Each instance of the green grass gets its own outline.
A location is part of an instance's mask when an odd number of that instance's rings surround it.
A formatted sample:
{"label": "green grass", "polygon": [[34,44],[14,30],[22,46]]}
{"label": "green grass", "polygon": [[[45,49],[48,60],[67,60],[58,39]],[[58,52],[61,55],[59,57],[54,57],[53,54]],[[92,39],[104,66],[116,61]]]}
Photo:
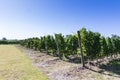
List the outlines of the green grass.
{"label": "green grass", "polygon": [[111,61],[110,61],[106,64],[105,65],[101,65],[100,68],[104,69],[113,75],[115,74],[120,75],[120,59],[115,59]]}
{"label": "green grass", "polygon": [[32,61],[22,52],[13,45],[0,45],[0,80],[48,80],[47,76],[45,75],[41,72],[35,67],[32,65]]}
{"label": "green grass", "polygon": [[107,69],[113,73],[120,75],[120,59],[116,60],[118,59],[111,61],[107,64],[109,65],[110,69]]}

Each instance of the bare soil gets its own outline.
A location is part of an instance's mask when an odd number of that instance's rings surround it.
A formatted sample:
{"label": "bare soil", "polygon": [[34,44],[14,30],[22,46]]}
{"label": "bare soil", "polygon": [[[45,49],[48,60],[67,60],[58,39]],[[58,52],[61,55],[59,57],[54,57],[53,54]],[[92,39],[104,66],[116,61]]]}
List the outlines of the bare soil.
{"label": "bare soil", "polygon": [[45,53],[41,53],[38,51],[36,51],[29,49],[24,48],[18,45],[17,46],[18,48],[25,53],[32,59],[33,63],[33,65],[34,65],[40,69],[42,71],[43,71],[44,74],[48,75],[49,79],[52,80],[120,80],[120,76],[119,74],[115,74],[100,68],[96,66],[85,65],[88,67],[85,68],[81,67],[81,64],[72,63],[63,61],[58,58],[59,57],[54,57],[49,55]]}

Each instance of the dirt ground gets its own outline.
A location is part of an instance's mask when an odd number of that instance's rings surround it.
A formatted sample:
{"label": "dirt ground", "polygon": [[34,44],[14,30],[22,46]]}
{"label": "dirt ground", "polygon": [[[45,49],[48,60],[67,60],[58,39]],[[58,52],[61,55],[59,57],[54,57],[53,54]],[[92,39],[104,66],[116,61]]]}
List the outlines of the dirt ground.
{"label": "dirt ground", "polygon": [[24,48],[20,46],[17,46],[20,50],[27,54],[32,60],[33,61],[33,65],[34,65],[40,69],[42,71],[43,71],[44,74],[47,74],[50,80],[120,80],[120,75],[108,72],[103,69],[101,69],[95,66],[91,66],[87,68],[89,69],[86,68],[82,68],[81,65],[81,64],[72,63],[63,61],[58,58],[59,57],[55,57],[45,54],[47,53],[41,53],[38,51],[36,51],[29,49]]}

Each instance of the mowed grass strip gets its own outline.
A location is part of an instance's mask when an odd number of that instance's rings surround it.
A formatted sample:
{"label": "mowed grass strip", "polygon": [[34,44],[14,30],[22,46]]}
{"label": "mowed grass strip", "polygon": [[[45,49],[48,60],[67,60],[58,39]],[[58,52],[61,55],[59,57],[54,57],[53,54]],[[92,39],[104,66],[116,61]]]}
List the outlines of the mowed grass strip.
{"label": "mowed grass strip", "polygon": [[35,67],[32,65],[32,61],[22,52],[13,45],[0,45],[0,80],[48,80],[47,76],[46,76]]}

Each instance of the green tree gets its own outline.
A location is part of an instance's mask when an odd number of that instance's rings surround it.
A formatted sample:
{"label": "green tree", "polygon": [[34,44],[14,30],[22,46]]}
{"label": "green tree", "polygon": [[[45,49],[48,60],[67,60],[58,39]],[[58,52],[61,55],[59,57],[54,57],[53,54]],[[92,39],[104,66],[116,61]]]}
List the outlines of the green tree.
{"label": "green tree", "polygon": [[46,35],[48,36],[45,36],[45,38],[47,45],[48,52],[51,52],[53,56],[56,50],[56,45],[54,37],[50,35]]}
{"label": "green tree", "polygon": [[114,54],[116,54],[117,55],[120,51],[120,37],[116,35],[112,35],[111,39],[112,41],[113,46],[113,50]]}
{"label": "green tree", "polygon": [[101,40],[101,57],[106,56],[108,56],[108,48],[106,40],[104,36],[102,36],[100,42]]}
{"label": "green tree", "polygon": [[89,59],[93,59],[98,58],[96,57],[100,55],[101,46],[100,43],[100,33],[89,31],[88,31],[84,28],[83,27],[80,31],[82,42],[83,51],[87,54],[86,55]]}
{"label": "green tree", "polygon": [[77,53],[78,43],[78,38],[74,35],[67,35],[65,39],[66,46],[65,51],[66,49],[66,56],[71,55],[73,55]]}
{"label": "green tree", "polygon": [[111,55],[112,57],[113,52],[114,48],[113,50],[113,45],[110,37],[107,37],[106,40],[107,40],[108,50],[109,55]]}
{"label": "green tree", "polygon": [[44,49],[45,51],[45,41],[44,37],[40,37],[38,49],[40,50],[41,53]]}
{"label": "green tree", "polygon": [[38,50],[39,42],[39,38],[35,37],[37,38],[33,38],[32,40],[33,42],[33,46],[35,50]]}
{"label": "green tree", "polygon": [[64,36],[61,34],[55,34],[55,37],[57,49],[58,54],[60,59],[62,59],[62,57],[64,57],[65,44]]}
{"label": "green tree", "polygon": [[100,40],[101,34],[97,32],[94,32],[94,35],[93,40],[94,40],[93,44],[93,48],[94,52],[93,52],[96,56],[96,58],[100,57],[101,45]]}
{"label": "green tree", "polygon": [[4,40],[4,41],[8,39],[4,37],[1,39]]}

